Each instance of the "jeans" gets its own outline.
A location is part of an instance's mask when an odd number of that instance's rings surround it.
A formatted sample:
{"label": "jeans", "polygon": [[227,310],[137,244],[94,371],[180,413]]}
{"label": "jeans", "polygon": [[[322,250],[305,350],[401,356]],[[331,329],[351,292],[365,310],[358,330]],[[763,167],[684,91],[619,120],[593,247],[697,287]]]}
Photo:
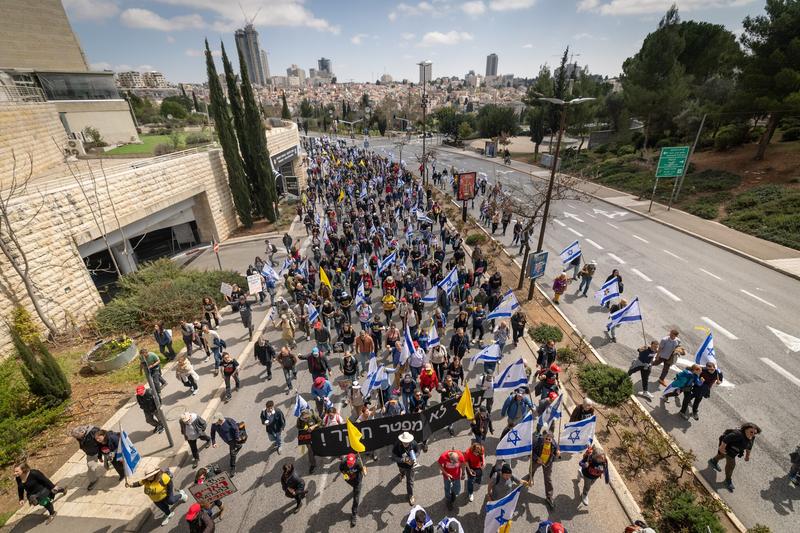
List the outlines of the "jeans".
{"label": "jeans", "polygon": [[584,276],[581,280],[578,290],[578,292],[584,294],[582,295],[586,296],[591,282],[592,278],[588,276]]}
{"label": "jeans", "polygon": [[186,347],[187,353],[187,357],[191,356],[193,352],[193,337],[191,336],[182,336],[183,340]]}
{"label": "jeans", "polygon": [[420,374],[422,370],[422,367],[410,366],[410,372],[412,376],[412,378],[416,381]]}
{"label": "jeans", "polygon": [[[484,328],[482,322],[481,324],[475,325],[473,323],[472,330],[472,335],[473,339],[477,339],[480,341],[482,341],[484,334]],[[476,337],[476,332],[480,331],[480,336]]]}
{"label": "jeans", "polygon": [[651,371],[651,367],[649,365],[645,367],[635,368],[627,373],[630,376],[638,370],[640,374],[641,380],[642,392],[648,392],[648,382]]}
{"label": "jeans", "polygon": [[359,356],[361,368],[361,372],[364,373],[367,371],[368,367],[368,362],[371,355],[371,353],[367,352],[359,352]]}
{"label": "jeans", "polygon": [[481,481],[482,475],[482,471],[477,470],[475,476],[471,476],[467,473],[467,494],[472,495],[474,491],[475,485],[479,485]]}
{"label": "jeans", "polygon": [[453,500],[461,493],[461,479],[450,479],[446,477],[443,477],[443,481],[444,487],[445,498],[449,498]]}
{"label": "jeans", "polygon": [[214,346],[211,350],[214,360],[214,371],[218,371],[221,361],[221,357],[220,348]]}
{"label": "jeans", "polygon": [[166,356],[170,360],[174,359],[176,355],[171,341],[168,343],[163,345],[159,345],[159,349],[162,355]]}
{"label": "jeans", "polygon": [[[549,461],[547,465],[540,465],[538,462],[534,461],[532,472],[534,476],[537,471],[541,466],[543,472],[545,488],[545,495],[548,500],[552,500],[553,496],[552,469],[553,465],[553,461]],[[530,481],[533,482],[533,476]]]}
{"label": "jeans", "polygon": [[162,376],[161,369],[159,365],[150,369],[149,371],[152,378],[153,384],[160,399],[161,393],[161,387],[167,383]]}
{"label": "jeans", "polygon": [[232,374],[223,373],[223,378],[225,383],[226,393],[226,397],[230,399],[231,393],[231,387],[230,382],[232,377],[234,381],[237,389],[237,391],[240,387],[240,382],[238,372],[235,372]]}
{"label": "jeans", "polygon": [[241,449],[242,445],[236,442],[228,443],[229,449],[229,462],[232,472],[235,468],[236,464],[236,459],[237,455]]}
{"label": "jeans", "polygon": [[292,390],[293,386],[293,379],[297,379],[297,371],[293,368],[283,368],[284,376],[289,390]]}
{"label": "jeans", "polygon": [[275,432],[267,430],[267,435],[270,441],[274,443],[278,449],[282,446],[282,437],[280,431]]}
{"label": "jeans", "polygon": [[145,419],[147,423],[155,428],[161,427],[161,424],[154,412],[144,411]]}
{"label": "jeans", "polygon": [[167,496],[163,499],[154,503],[156,507],[160,509],[165,515],[169,515],[171,512],[171,506],[178,502],[181,498],[180,494],[174,494],[174,486],[171,480],[166,487],[167,492]]}

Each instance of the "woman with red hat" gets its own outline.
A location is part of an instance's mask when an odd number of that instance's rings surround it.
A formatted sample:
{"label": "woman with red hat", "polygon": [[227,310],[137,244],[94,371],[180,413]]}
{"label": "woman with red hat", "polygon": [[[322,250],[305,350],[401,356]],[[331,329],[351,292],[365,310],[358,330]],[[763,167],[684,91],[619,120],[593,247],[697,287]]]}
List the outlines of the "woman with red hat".
{"label": "woman with red hat", "polygon": [[215,524],[212,518],[206,513],[202,511],[202,507],[199,503],[195,503],[190,506],[185,518],[188,524],[190,533],[214,533],[215,529]]}

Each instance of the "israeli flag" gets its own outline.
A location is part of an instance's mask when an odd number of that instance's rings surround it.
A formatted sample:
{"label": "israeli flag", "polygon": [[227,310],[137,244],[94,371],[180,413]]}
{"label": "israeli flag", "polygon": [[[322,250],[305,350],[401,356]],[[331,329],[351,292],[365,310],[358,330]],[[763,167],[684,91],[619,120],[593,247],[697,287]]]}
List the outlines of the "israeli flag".
{"label": "israeli flag", "polygon": [[399,363],[401,366],[404,365],[409,358],[412,353],[415,353],[415,348],[413,344],[413,339],[411,335],[410,330],[408,322],[405,329],[403,341],[403,345],[400,356]]}
{"label": "israeli flag", "polygon": [[269,313],[267,317],[267,324],[269,324],[273,322],[277,317],[277,311],[275,306],[272,306]]}
{"label": "israeli flag", "polygon": [[262,274],[267,280],[271,279],[276,282],[280,280],[280,277],[274,270],[271,265],[265,265],[262,270]]}
{"label": "israeli flag", "polygon": [[561,406],[563,395],[564,394],[560,394],[556,400],[546,409],[542,416],[542,425],[549,427],[555,419],[562,417]]}
{"label": "israeli flag", "polygon": [[355,255],[356,254],[352,255],[348,263],[347,268],[348,273],[355,265]]}
{"label": "israeli flag", "polygon": [[299,266],[297,270],[299,274],[301,274],[303,277],[308,278],[308,259],[305,259]]}
{"label": "israeli flag", "polygon": [[595,430],[596,420],[596,415],[595,415],[581,421],[565,424],[559,442],[559,447],[562,452],[580,453],[587,449],[592,443]]}
{"label": "israeli flag", "polygon": [[508,532],[510,523],[512,520],[520,494],[523,485],[519,485],[506,496],[498,500],[487,502],[485,510],[484,533],[498,533],[502,527],[504,532]]}
{"label": "israeli flag", "polygon": [[474,355],[470,357],[469,370],[472,371],[477,362],[482,362],[497,363],[502,359],[502,355],[499,344],[493,343]]}
{"label": "israeli flag", "polygon": [[292,264],[292,260],[290,258],[286,258],[279,272],[280,277],[281,276],[286,272],[288,271]]}
{"label": "israeli flag", "polygon": [[416,217],[418,222],[431,224],[432,226],[435,222],[425,214],[420,212],[421,211],[416,211]]}
{"label": "israeli flag", "polygon": [[440,339],[435,323],[432,323],[428,335],[429,338],[428,343],[429,348],[440,345]]}
{"label": "israeli flag", "polygon": [[416,504],[410,511],[406,522],[408,526],[410,526],[413,531],[416,526],[416,520],[415,516],[417,511],[421,511],[425,512],[425,523],[423,527],[424,529],[433,525],[432,520],[427,512],[422,506]]}
{"label": "israeli flag", "polygon": [[528,378],[526,373],[523,359],[521,358],[506,368],[495,381],[494,386],[494,390],[512,390],[528,384]]}
{"label": "israeli flag", "polygon": [[618,278],[614,277],[608,281],[597,291],[596,291],[594,296],[596,300],[599,300],[601,306],[620,297],[618,281]]}
{"label": "israeli flag", "polygon": [[410,227],[409,227],[405,235],[406,242],[409,243],[412,241],[414,233],[412,228]]}
{"label": "israeli flag", "polygon": [[360,192],[360,196],[359,196],[361,200],[365,199],[368,195],[366,184],[363,184]]}
{"label": "israeli flag", "polygon": [[365,254],[363,261],[363,269],[364,271],[368,271],[370,270],[369,263],[367,256]]}
{"label": "israeli flag", "polygon": [[455,525],[457,533],[464,533],[464,530],[460,522],[456,518],[444,517],[437,525],[437,533],[450,533],[450,525]]}
{"label": "israeli flag", "polygon": [[531,453],[533,446],[533,439],[532,439],[534,424],[533,414],[529,411],[519,424],[514,426],[497,444],[495,454],[499,458],[506,459],[506,460],[515,458],[528,457]]}
{"label": "israeli flag", "polygon": [[453,268],[448,275],[439,282],[436,286],[442,288],[449,296],[458,284],[458,278],[457,269]]}
{"label": "israeli flag", "polygon": [[309,303],[306,306],[306,312],[307,310],[309,324],[314,325],[319,318],[319,313],[313,304]]}
{"label": "israeli flag", "polygon": [[365,303],[369,304],[369,301],[366,295],[363,280],[362,280],[359,285],[357,289],[356,296],[356,307],[360,307],[361,303]]}
{"label": "israeli flag", "polygon": [[122,459],[125,475],[127,477],[132,477],[141,459],[141,456],[132,443],[128,435],[125,431],[122,431],[120,437],[117,449],[115,453],[115,459]]}
{"label": "israeli flag", "polygon": [[609,318],[609,322],[606,326],[608,331],[624,322],[631,322],[642,321],[642,317],[639,305],[638,297],[637,297],[625,307],[616,312],[611,314]]}
{"label": "israeli flag", "polygon": [[295,417],[299,417],[302,411],[308,409],[309,405],[302,397],[298,392],[296,398],[294,414]]}
{"label": "israeli flag", "polygon": [[712,362],[716,364],[716,356],[712,334],[709,332],[703,343],[698,350],[695,356],[695,363],[704,366],[709,362]]}
{"label": "israeli flag", "polygon": [[438,293],[438,285],[434,285],[421,299],[424,304],[435,303],[437,299]]}
{"label": "israeli flag", "polygon": [[388,383],[389,376],[395,372],[395,369],[388,369],[383,365],[377,365],[377,359],[373,355],[370,359],[368,368],[368,372],[365,380],[361,387],[362,393],[365,397],[369,395],[371,391],[380,388],[383,384]]}
{"label": "israeli flag", "polygon": [[380,263],[378,269],[378,276],[388,267],[396,261],[396,251],[394,251],[384,258]]}
{"label": "israeli flag", "polygon": [[518,309],[520,305],[512,289],[509,289],[504,295],[499,305],[491,312],[486,316],[486,320],[490,320],[500,318],[508,318]]}
{"label": "israeli flag", "polygon": [[575,258],[581,256],[581,252],[579,242],[576,240],[571,244],[559,253],[563,264],[568,264],[572,262]]}

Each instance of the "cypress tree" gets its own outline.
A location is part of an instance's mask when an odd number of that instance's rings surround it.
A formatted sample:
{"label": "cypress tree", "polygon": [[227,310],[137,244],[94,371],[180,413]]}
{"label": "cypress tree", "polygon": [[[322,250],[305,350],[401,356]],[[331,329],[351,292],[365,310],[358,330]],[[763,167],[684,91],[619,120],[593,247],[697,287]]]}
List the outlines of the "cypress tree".
{"label": "cypress tree", "polygon": [[288,106],[285,94],[283,91],[282,96],[282,105],[281,118],[285,120],[290,120],[291,118],[291,113]]}
{"label": "cypress tree", "polygon": [[[246,141],[246,150],[250,152],[253,163],[253,173],[250,177],[256,191],[256,201],[262,215],[270,222],[275,222],[278,216],[277,195],[275,177],[272,171],[270,156],[266,141],[265,131],[258,105],[249,79],[249,75],[242,51],[238,46],[238,54],[241,77],[241,95],[244,107],[244,137]],[[285,94],[284,95],[284,105],[286,105]]]}
{"label": "cypress tree", "polygon": [[192,94],[192,98],[195,111],[199,113],[201,112],[198,101],[196,95],[196,94],[193,90]]}
{"label": "cypress tree", "polygon": [[253,222],[251,202],[243,162],[240,155],[235,134],[215,65],[206,39],[206,61],[209,84],[210,101],[218,136],[222,149],[228,172],[228,179],[235,207],[241,223],[246,227],[251,227]]}
{"label": "cypress tree", "polygon": [[55,406],[68,399],[71,394],[71,386],[63,371],[44,343],[39,338],[33,339],[31,347],[23,341],[21,334],[16,326],[11,326],[10,331],[17,354],[22,364],[21,371],[31,393],[42,400],[46,406]]}

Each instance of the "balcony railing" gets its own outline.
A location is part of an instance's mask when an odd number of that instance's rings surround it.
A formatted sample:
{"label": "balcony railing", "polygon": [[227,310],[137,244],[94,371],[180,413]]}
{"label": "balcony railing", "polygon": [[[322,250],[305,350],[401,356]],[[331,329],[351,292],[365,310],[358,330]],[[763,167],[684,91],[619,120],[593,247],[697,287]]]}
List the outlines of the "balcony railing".
{"label": "balcony railing", "polygon": [[0,104],[7,103],[40,103],[46,101],[43,91],[37,87],[18,85],[0,85]]}

